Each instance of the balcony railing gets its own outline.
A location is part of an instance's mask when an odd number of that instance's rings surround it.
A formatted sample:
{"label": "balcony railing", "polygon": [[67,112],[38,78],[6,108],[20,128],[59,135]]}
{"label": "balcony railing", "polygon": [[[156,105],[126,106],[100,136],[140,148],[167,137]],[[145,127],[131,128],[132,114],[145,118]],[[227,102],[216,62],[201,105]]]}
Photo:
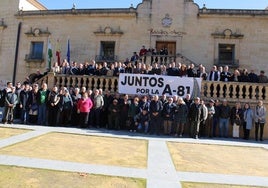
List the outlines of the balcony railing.
{"label": "balcony railing", "polygon": [[215,98],[222,99],[224,98],[230,101],[234,102],[238,101],[243,102],[255,102],[258,100],[266,100],[268,96],[267,97],[268,88],[267,84],[254,83],[236,82],[224,82],[206,81],[202,81],[201,97],[209,99],[210,98]]}
{"label": "balcony railing", "polygon": [[149,64],[156,63],[154,62],[166,65],[175,61],[176,61],[176,57],[177,59],[176,55],[148,55],[141,57],[141,61],[144,63]]}
{"label": "balcony railing", "polygon": [[43,62],[44,60],[44,55],[43,54],[40,56],[36,56],[32,54],[26,54],[25,57],[25,61],[28,62]]}
{"label": "balcony railing", "polygon": [[[237,102],[235,101],[246,102],[256,102],[259,100],[263,100],[263,101],[267,100],[268,96],[268,84],[255,83],[233,82],[226,82],[206,81],[202,81],[201,90],[201,96],[204,100],[208,100],[212,98],[220,100],[224,98],[231,102]],[[72,75],[67,75],[55,74],[51,72],[46,76],[39,80],[38,83],[40,84],[44,82],[48,83],[48,87],[51,88],[55,85],[59,87],[63,86],[69,88],[80,87],[78,88],[85,87],[88,89],[97,89],[101,88],[104,92],[108,90],[114,93],[118,91],[118,77],[94,76],[90,76],[86,75],[82,76]]]}
{"label": "balcony railing", "polygon": [[141,61],[144,63],[149,64],[153,64],[151,63],[157,62],[164,65],[167,65],[173,62],[179,62],[188,65],[193,63],[193,64],[197,65],[197,64],[181,54],[176,54],[178,55],[148,55],[141,57]]}

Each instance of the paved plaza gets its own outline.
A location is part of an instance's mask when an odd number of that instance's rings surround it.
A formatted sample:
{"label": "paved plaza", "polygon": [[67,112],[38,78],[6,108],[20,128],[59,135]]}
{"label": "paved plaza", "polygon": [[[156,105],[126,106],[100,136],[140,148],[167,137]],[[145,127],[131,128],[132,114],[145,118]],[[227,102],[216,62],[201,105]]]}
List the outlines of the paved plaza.
{"label": "paved plaza", "polygon": [[[266,175],[260,176],[253,175],[231,174],[203,173],[198,170],[195,172],[180,171],[175,167],[173,159],[167,143],[181,143],[207,145],[234,146],[238,147],[261,148],[268,152],[268,141],[261,142],[249,141],[245,142],[240,140],[198,139],[197,140],[188,138],[177,138],[146,135],[121,131],[111,131],[104,129],[84,129],[74,128],[52,127],[36,126],[20,125],[22,124],[6,125],[0,124],[0,130],[6,128],[14,128],[14,131],[18,130],[22,130],[22,131],[8,137],[0,138],[0,152],[4,148],[16,145],[47,134],[52,133],[65,133],[78,135],[97,136],[108,138],[116,138],[142,140],[148,141],[147,164],[145,168],[138,168],[112,165],[92,164],[87,163],[45,159],[43,158],[27,157],[12,155],[0,154],[0,165],[6,165],[31,168],[46,169],[70,172],[74,172],[113,176],[145,179],[146,181],[147,188],[177,188],[182,187],[181,182],[207,183],[224,184],[228,184],[244,186],[253,186],[268,187],[268,178]],[[242,156],[241,159],[247,161],[246,156]],[[0,182],[0,187],[4,186]],[[259,161],[263,163],[267,161]],[[245,171],[247,168],[245,165]]]}

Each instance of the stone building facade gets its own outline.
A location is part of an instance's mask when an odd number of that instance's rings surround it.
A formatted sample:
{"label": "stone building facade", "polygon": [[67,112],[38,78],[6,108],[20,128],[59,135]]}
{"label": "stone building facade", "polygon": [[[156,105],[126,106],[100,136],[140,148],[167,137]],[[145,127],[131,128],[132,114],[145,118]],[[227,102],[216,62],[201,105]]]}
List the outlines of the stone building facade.
{"label": "stone building facade", "polygon": [[131,56],[134,51],[138,52],[143,45],[147,48],[153,48],[158,51],[162,48],[167,48],[169,55],[176,55],[180,54],[198,64],[202,63],[209,68],[214,64],[251,69],[258,71],[262,69],[267,70],[268,48],[268,10],[245,10],[211,9],[200,7],[192,0],[144,0],[136,7],[121,9],[78,9],[74,7],[68,10],[48,10],[36,0],[1,0],[0,5],[0,57],[0,80],[23,81],[25,76],[39,69],[44,72],[47,66],[47,54],[48,40],[51,44],[53,53],[52,62],[56,61],[56,50],[61,51],[61,59],[66,58],[67,50],[67,42],[69,38],[71,61],[83,62],[93,59],[123,61]]}

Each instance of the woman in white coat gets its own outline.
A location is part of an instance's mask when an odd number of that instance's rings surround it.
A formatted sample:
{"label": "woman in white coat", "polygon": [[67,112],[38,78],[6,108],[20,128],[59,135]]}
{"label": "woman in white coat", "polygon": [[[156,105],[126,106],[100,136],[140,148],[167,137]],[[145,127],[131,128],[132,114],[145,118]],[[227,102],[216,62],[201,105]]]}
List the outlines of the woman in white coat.
{"label": "woman in white coat", "polygon": [[243,120],[244,120],[243,127],[244,135],[244,139],[248,140],[249,138],[251,128],[252,130],[253,125],[254,115],[253,111],[250,107],[249,103],[247,103],[244,105]]}

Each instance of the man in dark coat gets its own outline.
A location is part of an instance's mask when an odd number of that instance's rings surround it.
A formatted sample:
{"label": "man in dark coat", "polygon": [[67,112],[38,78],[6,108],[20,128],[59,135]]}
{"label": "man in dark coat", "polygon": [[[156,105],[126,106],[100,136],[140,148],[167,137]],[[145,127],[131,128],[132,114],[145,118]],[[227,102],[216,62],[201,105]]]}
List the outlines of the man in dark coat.
{"label": "man in dark coat", "polygon": [[203,119],[203,112],[202,108],[200,104],[200,99],[201,98],[197,97],[194,99],[194,103],[191,104],[189,112],[190,128],[190,136],[193,138],[198,139],[198,138],[200,123]]}

